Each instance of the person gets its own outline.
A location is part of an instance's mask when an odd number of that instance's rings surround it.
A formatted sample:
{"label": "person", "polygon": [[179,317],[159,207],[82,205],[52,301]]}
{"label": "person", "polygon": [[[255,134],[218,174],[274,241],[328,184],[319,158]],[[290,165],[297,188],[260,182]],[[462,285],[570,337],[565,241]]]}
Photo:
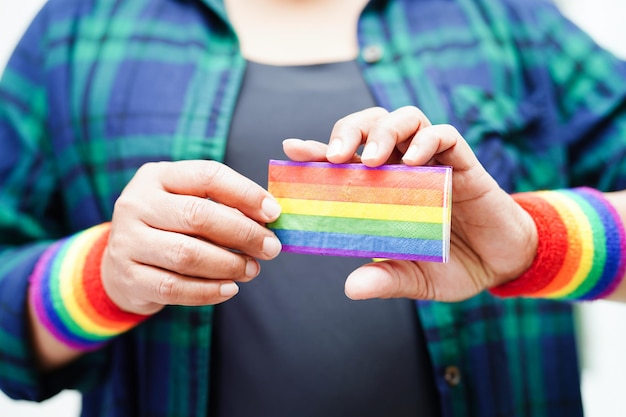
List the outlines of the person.
{"label": "person", "polygon": [[[0,388],[13,398],[41,401],[67,388],[83,392],[83,416],[391,415],[396,416],[581,416],[582,410],[571,306],[548,300],[495,297],[485,290],[462,302],[414,301],[408,297],[353,302],[343,295],[345,277],[368,260],[280,254],[280,243],[263,225],[279,216],[280,208],[263,186],[268,159],[283,157],[282,138],[331,139],[329,160],[341,160],[345,138],[331,136],[334,123],[346,115],[372,108],[391,110],[391,118],[418,108],[437,126],[448,123],[460,131],[487,170],[507,193],[586,184],[604,190],[624,188],[626,67],[558,13],[551,3],[538,0],[411,1],[407,0],[226,1],[120,0],[49,0],[29,29],[10,60],[0,85],[0,225],[2,244],[0,275]],[[314,143],[286,142],[286,154],[304,159]],[[522,274],[532,250],[527,255],[508,268],[507,275]],[[460,208],[464,184],[455,176],[454,207]],[[374,153],[370,146],[360,155],[365,161]]]}
{"label": "person", "polygon": [[[343,138],[338,153],[316,141],[285,140],[285,151],[295,160],[329,160],[341,163],[356,158],[366,165],[376,167],[392,159],[394,151],[402,157],[400,162],[410,165],[440,164],[454,167],[454,209],[452,213],[451,260],[449,265],[398,260],[370,263],[359,268],[348,276],[345,286],[346,294],[354,299],[405,297],[409,298],[446,301],[464,300],[486,290],[500,297],[539,297],[575,301],[602,299],[626,303],[626,232],[624,227],[626,216],[626,190],[604,193],[588,187],[507,194],[485,170],[459,132],[450,125],[432,125],[419,108],[401,109],[391,113],[377,107],[350,115],[341,120],[330,137]],[[363,160],[356,152],[363,143],[373,151]]]}

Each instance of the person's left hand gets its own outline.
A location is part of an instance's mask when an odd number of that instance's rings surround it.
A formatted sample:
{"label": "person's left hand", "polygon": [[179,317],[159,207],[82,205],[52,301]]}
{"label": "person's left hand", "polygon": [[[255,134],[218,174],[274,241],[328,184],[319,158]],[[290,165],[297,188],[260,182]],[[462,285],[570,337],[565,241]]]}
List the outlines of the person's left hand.
{"label": "person's left hand", "polygon": [[[433,125],[417,107],[404,107],[392,112],[376,107],[354,113],[338,121],[333,128],[328,145],[317,141],[290,139],[284,140],[283,147],[288,157],[296,161],[329,161],[334,163],[357,162],[373,167],[391,163],[403,163],[409,165],[448,165],[453,167],[452,216],[450,258],[448,263],[417,262],[393,260],[371,263],[358,268],[348,276],[345,286],[347,296],[354,299],[403,297],[447,301],[456,301],[468,298],[484,290],[516,278],[530,266],[536,253],[537,235],[533,220],[496,182],[481,165],[467,143],[455,128],[449,125]],[[356,153],[360,145],[365,145],[360,156]]]}

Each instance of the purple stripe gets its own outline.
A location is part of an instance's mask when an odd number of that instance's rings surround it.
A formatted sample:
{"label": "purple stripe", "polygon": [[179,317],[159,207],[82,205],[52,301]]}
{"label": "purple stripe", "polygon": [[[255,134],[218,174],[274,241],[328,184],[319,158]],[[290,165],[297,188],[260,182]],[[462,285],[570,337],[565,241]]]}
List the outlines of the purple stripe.
{"label": "purple stripe", "polygon": [[427,171],[428,172],[432,172],[443,173],[451,167],[445,166],[410,166],[402,164],[384,165],[375,168],[369,167],[361,163],[345,164],[336,164],[325,162],[299,162],[284,160],[270,160],[269,165],[282,166],[307,167],[320,168],[335,168],[342,169],[365,170],[373,170],[396,171],[407,172],[419,170],[421,172]]}
{"label": "purple stripe", "polygon": [[384,258],[400,260],[424,261],[431,262],[445,262],[444,257],[412,254],[390,253],[386,253],[374,251],[348,250],[329,248],[323,248],[303,246],[283,245],[282,248],[282,252],[286,252],[317,255],[340,256],[351,257],[374,258]]}
{"label": "purple stripe", "polygon": [[[611,282],[607,285],[605,289],[595,296],[595,298],[604,298],[613,292],[617,286],[622,280],[626,271],[626,256],[623,255],[626,253],[626,236],[623,224],[620,216],[612,204],[605,199],[601,192],[588,188],[584,189],[591,195],[595,194],[598,199],[604,203],[605,208],[609,211],[613,218],[615,229],[614,231],[619,235],[619,250],[616,254],[619,260],[619,266]],[[612,242],[606,241],[607,247]]]}
{"label": "purple stripe", "polygon": [[[616,223],[615,213],[611,211],[610,204],[603,198],[602,193],[586,187],[582,187],[571,190],[572,193],[577,194],[590,204],[600,218],[605,236],[602,248],[595,248],[595,252],[601,251],[605,251],[605,261],[601,273],[596,282],[592,285],[584,292],[580,292],[581,287],[565,297],[569,298],[584,300],[591,300],[600,298],[610,290],[616,281],[622,263],[623,245],[619,245],[624,241],[623,231],[620,232],[619,223]],[[594,256],[594,268],[596,262],[597,252]]]}
{"label": "purple stripe", "polygon": [[38,261],[30,278],[31,288],[31,299],[36,313],[43,326],[52,334],[58,337],[55,327],[45,307],[46,303],[44,299],[44,287],[47,282],[46,277],[48,276],[50,269],[50,265],[59,249],[63,241],[59,241],[46,250]]}
{"label": "purple stripe", "polygon": [[42,255],[35,267],[30,279],[32,290],[31,300],[34,306],[35,312],[41,323],[55,338],[73,349],[83,351],[95,350],[104,344],[103,340],[93,341],[85,340],[74,334],[63,324],[61,318],[57,315],[50,289],[51,271],[59,253],[69,239],[63,239],[50,246]]}

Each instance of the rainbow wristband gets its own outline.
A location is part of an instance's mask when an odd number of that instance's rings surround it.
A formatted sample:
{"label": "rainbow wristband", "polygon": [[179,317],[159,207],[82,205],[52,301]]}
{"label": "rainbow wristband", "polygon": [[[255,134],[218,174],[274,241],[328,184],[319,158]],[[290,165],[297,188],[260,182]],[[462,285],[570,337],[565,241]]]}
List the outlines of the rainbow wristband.
{"label": "rainbow wristband", "polygon": [[571,300],[590,300],[604,298],[614,290],[626,272],[626,235],[620,217],[614,208],[599,191],[585,187],[575,189],[519,193],[512,196],[534,219],[538,234],[538,244],[537,255],[530,268],[519,278],[503,285],[490,289],[491,294],[503,297],[517,296],[536,297]]}
{"label": "rainbow wristband", "polygon": [[113,337],[130,329],[148,317],[123,311],[108,297],[101,282],[100,267],[102,256],[107,244],[110,230],[110,223],[104,223],[81,232],[55,243],[41,256],[30,278],[30,301],[37,317],[43,325],[54,337],[67,346],[75,350],[86,351],[98,349]]}

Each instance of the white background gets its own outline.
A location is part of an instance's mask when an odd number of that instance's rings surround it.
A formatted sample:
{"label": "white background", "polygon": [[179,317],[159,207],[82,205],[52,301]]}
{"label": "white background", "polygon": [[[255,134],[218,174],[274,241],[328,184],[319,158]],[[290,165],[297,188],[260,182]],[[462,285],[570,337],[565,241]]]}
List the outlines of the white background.
{"label": "white background", "polygon": [[[580,342],[583,398],[587,417],[626,417],[626,403],[623,399],[626,393],[626,306],[605,302],[596,303],[577,307],[580,330]],[[620,56],[626,58],[626,25],[623,24],[626,18],[626,0],[558,0],[557,2],[568,16],[591,34],[599,43]],[[35,13],[43,4],[45,0],[0,0],[0,72],[4,67],[11,51]],[[77,393],[67,390],[56,397],[41,404],[37,404],[10,400],[0,392],[0,417],[6,417],[75,417],[79,415],[79,397]]]}

